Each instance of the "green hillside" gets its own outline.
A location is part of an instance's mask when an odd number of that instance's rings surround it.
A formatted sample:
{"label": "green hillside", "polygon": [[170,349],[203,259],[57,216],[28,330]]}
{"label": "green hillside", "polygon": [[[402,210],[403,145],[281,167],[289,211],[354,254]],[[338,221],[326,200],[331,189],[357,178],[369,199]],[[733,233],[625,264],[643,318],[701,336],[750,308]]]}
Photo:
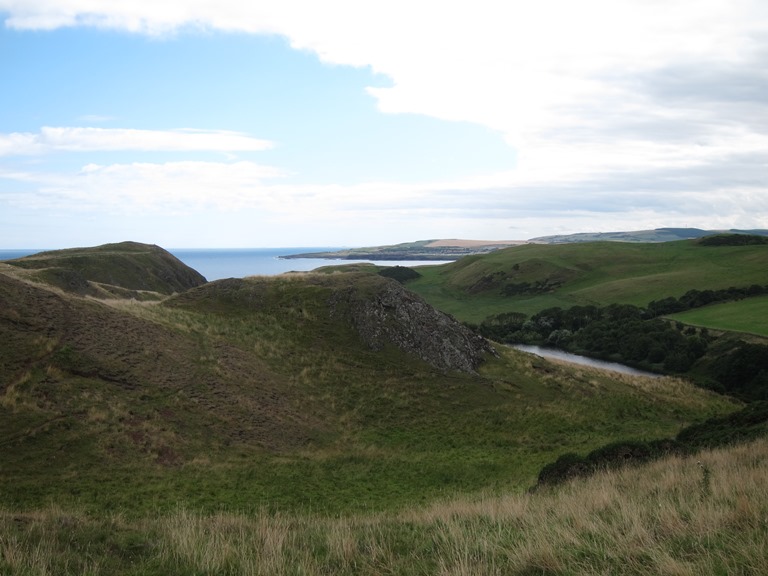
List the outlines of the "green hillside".
{"label": "green hillside", "polygon": [[497,251],[487,255],[466,257],[452,264],[430,267],[418,267],[422,277],[408,284],[409,288],[426,298],[430,303],[464,321],[479,322],[492,314],[515,311],[530,315],[543,309],[555,306],[566,308],[576,305],[602,305],[622,303],[644,306],[651,301],[671,296],[678,297],[691,289],[723,289],[731,286],[768,285],[768,246],[706,246],[695,240],[658,243],[631,243],[601,242],[558,245],[528,244]]}
{"label": "green hillside", "polygon": [[[267,278],[230,279],[182,288],[145,276],[159,260],[186,274],[162,258],[163,251],[128,244],[143,257],[112,248],[85,250],[74,259],[29,268],[0,262],[0,574],[423,574],[738,573],[742,566],[764,572],[766,443],[761,441],[604,472],[532,490],[543,467],[569,454],[588,463],[600,455],[612,469],[625,461],[624,446],[717,446],[761,437],[765,431],[766,403],[743,404],[674,378],[635,377],[554,362],[488,342],[371,266]],[[610,280],[607,248],[600,266],[562,255],[513,260],[509,268],[528,282],[596,290]],[[472,259],[449,267],[421,268],[425,279],[450,278],[455,283],[430,287],[465,295],[461,307],[493,290],[478,280],[495,272],[487,261]],[[46,281],[38,272],[54,268],[81,275],[99,298]],[[641,270],[645,256],[641,251],[632,265],[625,252],[621,280]],[[742,349],[732,376],[740,380],[753,348]],[[485,269],[469,291],[465,287],[480,264]],[[128,265],[149,254],[154,265]],[[714,348],[730,356],[722,338]],[[748,262],[747,247],[733,259]]]}
{"label": "green hillside", "polygon": [[167,295],[203,284],[207,280],[196,271],[187,266],[167,251],[157,246],[131,242],[123,242],[91,248],[77,248],[44,252],[9,261],[5,263],[27,271],[26,278],[46,283],[83,296],[87,295],[102,298],[123,297],[140,299],[154,297],[151,293]]}
{"label": "green hillside", "polygon": [[449,265],[419,268],[420,276],[406,284],[437,307],[476,327],[481,334],[500,342],[553,346],[577,354],[626,364],[653,372],[686,376],[702,386],[749,401],[768,399],[768,331],[763,320],[768,316],[768,245],[764,236],[743,234],[722,234],[689,241],[637,244],[604,242],[552,245],[525,245],[478,257],[468,257]]}
{"label": "green hillside", "polygon": [[13,510],[34,509],[52,503],[96,513],[115,511],[141,516],[181,505],[204,511],[262,509],[346,513],[400,508],[458,494],[523,490],[534,483],[540,466],[567,451],[585,452],[620,438],[654,439],[674,435],[687,424],[736,409],[738,404],[678,381],[637,379],[558,365],[501,347],[494,353],[487,343],[392,280],[365,273],[296,275],[208,283],[160,300],[90,299],[31,281],[24,269],[0,264],[0,506]]}

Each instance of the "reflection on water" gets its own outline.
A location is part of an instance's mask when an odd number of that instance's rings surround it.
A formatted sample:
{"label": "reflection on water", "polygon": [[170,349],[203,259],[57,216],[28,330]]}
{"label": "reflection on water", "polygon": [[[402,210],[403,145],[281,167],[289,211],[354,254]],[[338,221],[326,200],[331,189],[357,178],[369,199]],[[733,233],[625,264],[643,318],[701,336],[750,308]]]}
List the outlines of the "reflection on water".
{"label": "reflection on water", "polygon": [[548,348],[532,345],[512,345],[512,347],[518,350],[530,353],[546,358],[551,358],[577,364],[589,366],[618,372],[633,375],[653,377],[661,377],[657,374],[632,368],[618,363],[598,360],[552,348]]}

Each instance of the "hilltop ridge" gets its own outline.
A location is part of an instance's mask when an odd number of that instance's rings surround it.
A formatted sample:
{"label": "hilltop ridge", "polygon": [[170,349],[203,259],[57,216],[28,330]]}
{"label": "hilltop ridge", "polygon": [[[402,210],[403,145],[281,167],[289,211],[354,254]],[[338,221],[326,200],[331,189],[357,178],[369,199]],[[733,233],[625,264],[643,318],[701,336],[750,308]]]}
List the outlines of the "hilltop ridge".
{"label": "hilltop ridge", "polygon": [[591,232],[560,235],[549,235],[529,239],[528,241],[534,243],[556,244],[603,241],[626,242],[667,242],[681,240],[691,240],[713,235],[728,234],[736,234],[768,236],[768,230],[762,229],[740,230],[736,229],[718,230],[709,230],[694,228],[679,228],[670,227],[648,230],[606,232]]}
{"label": "hilltop ridge", "polygon": [[58,287],[65,291],[83,296],[87,295],[99,298],[151,298],[153,293],[167,295],[203,284],[207,281],[202,275],[159,246],[128,241],[87,248],[74,248],[42,252],[3,262],[8,265],[28,272],[24,277]]}
{"label": "hilltop ridge", "polygon": [[539,244],[563,244],[605,241],[631,243],[657,243],[696,239],[719,234],[734,234],[768,236],[768,230],[763,229],[747,230],[706,230],[695,228],[660,228],[651,230],[605,232],[595,232],[542,236],[524,240],[434,239],[379,246],[354,248],[334,251],[307,252],[282,256],[285,259],[308,258],[353,260],[364,259],[377,261],[398,260],[453,260],[467,256],[487,254],[498,250],[530,243]]}

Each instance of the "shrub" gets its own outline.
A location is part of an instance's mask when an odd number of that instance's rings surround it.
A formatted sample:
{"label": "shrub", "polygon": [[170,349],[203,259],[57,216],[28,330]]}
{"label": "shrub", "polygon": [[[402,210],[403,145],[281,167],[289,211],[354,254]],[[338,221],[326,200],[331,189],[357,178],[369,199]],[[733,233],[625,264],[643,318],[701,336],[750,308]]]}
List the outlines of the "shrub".
{"label": "shrub", "polygon": [[385,268],[378,273],[381,276],[394,279],[402,284],[408,281],[416,279],[421,277],[421,274],[411,268],[402,266],[394,266]]}

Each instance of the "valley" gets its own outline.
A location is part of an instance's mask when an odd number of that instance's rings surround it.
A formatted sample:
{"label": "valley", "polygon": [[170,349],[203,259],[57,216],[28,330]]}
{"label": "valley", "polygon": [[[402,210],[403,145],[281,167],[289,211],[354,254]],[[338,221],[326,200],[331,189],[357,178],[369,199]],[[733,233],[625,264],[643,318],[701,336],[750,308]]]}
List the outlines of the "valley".
{"label": "valley", "polygon": [[[694,426],[729,427],[728,438],[759,439],[766,427],[762,411],[739,425],[721,419],[741,413],[745,400],[718,394],[675,375],[649,379],[553,362],[488,341],[463,323],[514,310],[541,311],[554,302],[640,302],[649,297],[682,296],[689,288],[716,289],[763,278],[765,247],[747,246],[699,256],[696,245],[635,246],[614,265],[614,246],[562,246],[517,246],[419,271],[420,276],[399,283],[400,272],[374,266],[324,267],[313,272],[208,282],[159,247],[127,242],[74,252],[61,251],[0,263],[0,524],[3,534],[0,573],[114,573],[381,573],[461,572],[460,556],[472,548],[476,566],[503,566],[522,574],[545,562],[544,551],[522,548],[522,535],[541,513],[556,523],[546,507],[593,482],[628,482],[596,476],[558,487],[534,488],[541,469],[569,452],[585,456],[615,442],[665,443]],[[680,439],[666,455],[683,468],[671,491],[701,481],[701,471],[681,463],[692,449],[720,448],[716,484],[726,500],[730,452],[708,433],[697,432],[696,441]],[[497,543],[511,551],[503,557],[476,549],[488,520],[509,535]],[[258,524],[286,544],[272,546],[257,537],[239,545],[233,534],[250,534]],[[216,556],[201,555],[200,534],[216,533],[222,546]],[[539,294],[509,294],[509,283],[548,286]],[[572,558],[566,550],[551,559],[567,573]],[[474,529],[464,532],[447,520],[459,514]],[[755,505],[744,512],[745,522],[757,522],[762,509]],[[758,469],[766,457],[756,443],[750,456]],[[766,529],[758,521],[751,529],[757,539]],[[667,459],[641,465],[663,470]],[[766,488],[757,480],[748,498]],[[37,561],[29,546],[46,550]],[[728,554],[754,554],[741,548]]]}

